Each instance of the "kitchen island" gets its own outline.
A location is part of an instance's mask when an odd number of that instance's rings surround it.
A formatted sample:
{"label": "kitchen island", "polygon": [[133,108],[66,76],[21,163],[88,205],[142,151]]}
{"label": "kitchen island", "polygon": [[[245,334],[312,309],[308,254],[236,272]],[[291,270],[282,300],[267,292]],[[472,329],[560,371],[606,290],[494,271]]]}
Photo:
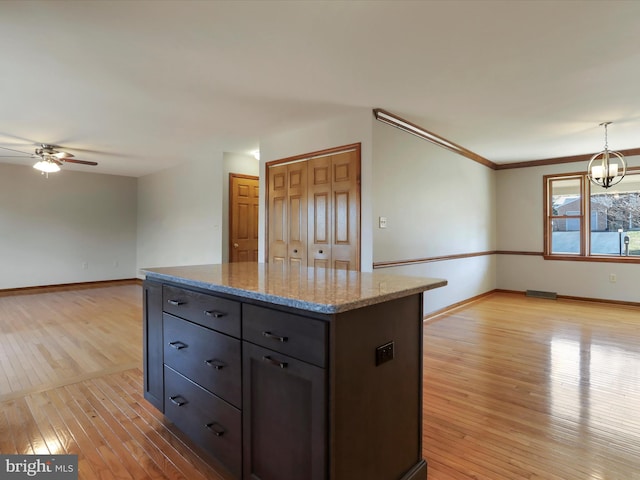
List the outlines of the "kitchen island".
{"label": "kitchen island", "polygon": [[427,466],[421,455],[422,403],[422,338],[423,292],[446,285],[446,280],[326,269],[287,269],[256,262],[144,269],[144,396],[206,453],[225,466],[234,478],[261,480],[425,480]]}

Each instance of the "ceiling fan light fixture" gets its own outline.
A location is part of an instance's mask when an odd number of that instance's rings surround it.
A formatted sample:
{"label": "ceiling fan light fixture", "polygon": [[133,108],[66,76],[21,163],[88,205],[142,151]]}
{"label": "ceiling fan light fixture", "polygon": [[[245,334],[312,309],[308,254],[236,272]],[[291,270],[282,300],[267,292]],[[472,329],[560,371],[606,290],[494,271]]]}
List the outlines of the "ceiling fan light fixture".
{"label": "ceiling fan light fixture", "polygon": [[59,172],[60,168],[57,164],[50,160],[42,159],[32,166],[33,168],[38,170],[44,173],[52,173]]}
{"label": "ceiling fan light fixture", "polygon": [[607,127],[613,122],[604,122],[599,125],[604,126],[605,132],[605,143],[604,150],[595,154],[591,159],[587,168],[587,174],[589,179],[593,184],[606,189],[620,182],[624,177],[626,173],[626,163],[624,157],[621,153],[614,151],[608,150]]}

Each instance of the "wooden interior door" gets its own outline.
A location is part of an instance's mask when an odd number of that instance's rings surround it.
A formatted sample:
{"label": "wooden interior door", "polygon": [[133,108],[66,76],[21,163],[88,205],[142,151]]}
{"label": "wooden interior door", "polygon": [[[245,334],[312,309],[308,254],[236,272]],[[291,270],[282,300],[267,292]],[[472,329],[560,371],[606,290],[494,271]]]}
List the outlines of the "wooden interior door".
{"label": "wooden interior door", "polygon": [[258,221],[259,199],[259,182],[258,177],[231,173],[230,178],[230,204],[229,227],[230,234],[229,243],[229,262],[236,262],[249,261],[258,262]]}

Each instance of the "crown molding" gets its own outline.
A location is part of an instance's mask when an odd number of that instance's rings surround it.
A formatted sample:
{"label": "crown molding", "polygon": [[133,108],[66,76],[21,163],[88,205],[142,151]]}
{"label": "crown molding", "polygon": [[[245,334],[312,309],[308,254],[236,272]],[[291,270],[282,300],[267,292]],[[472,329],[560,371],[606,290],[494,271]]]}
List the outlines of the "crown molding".
{"label": "crown molding", "polygon": [[418,125],[383,109],[377,108],[372,110],[376,119],[381,122],[389,125],[416,136],[474,161],[495,170],[497,168],[497,164],[469,150],[434,133],[429,131]]}
{"label": "crown molding", "polygon": [[[589,161],[592,157],[594,153],[562,157],[557,157],[544,159],[498,164],[436,134],[427,130],[420,126],[397,115],[380,108],[376,108],[372,110],[376,119],[381,122],[395,127],[401,130],[419,137],[441,147],[463,156],[494,170],[501,170],[523,168]],[[640,148],[635,148],[618,151],[625,157],[640,155]]]}

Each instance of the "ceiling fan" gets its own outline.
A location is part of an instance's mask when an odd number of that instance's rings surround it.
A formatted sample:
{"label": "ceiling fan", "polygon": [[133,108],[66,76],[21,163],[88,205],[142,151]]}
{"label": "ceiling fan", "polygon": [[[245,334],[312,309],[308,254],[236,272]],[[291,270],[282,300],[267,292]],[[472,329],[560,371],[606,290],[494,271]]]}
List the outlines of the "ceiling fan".
{"label": "ceiling fan", "polygon": [[39,159],[33,166],[36,169],[47,175],[51,173],[60,171],[60,167],[65,163],[73,163],[94,166],[98,165],[97,162],[75,159],[73,154],[60,150],[58,146],[49,144],[40,144],[33,153],[24,152],[22,151],[0,146],[1,149],[23,154],[23,156],[12,155],[0,156],[6,158],[24,158],[24,155],[28,155],[31,158]]}

